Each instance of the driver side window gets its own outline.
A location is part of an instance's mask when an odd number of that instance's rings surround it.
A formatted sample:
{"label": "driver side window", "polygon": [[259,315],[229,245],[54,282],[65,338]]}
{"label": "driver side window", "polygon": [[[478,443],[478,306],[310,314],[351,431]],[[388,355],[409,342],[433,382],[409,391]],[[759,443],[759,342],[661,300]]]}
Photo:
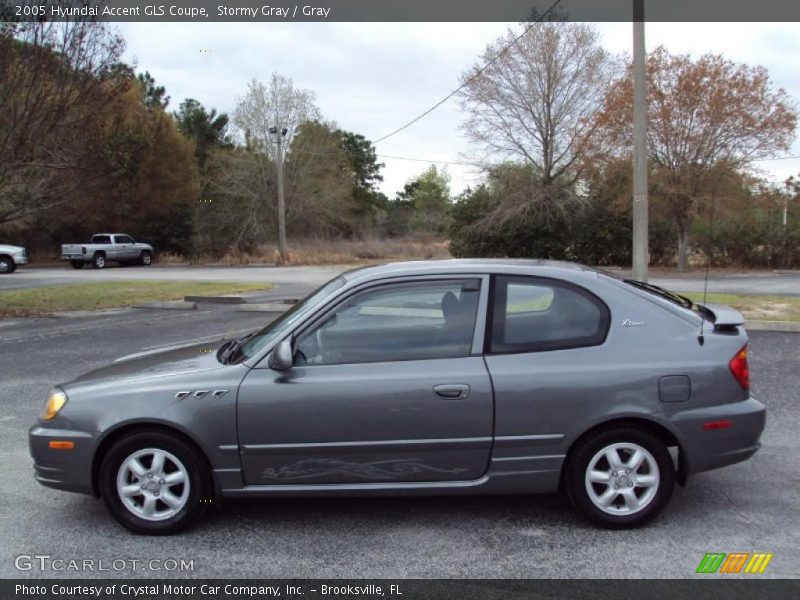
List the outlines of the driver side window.
{"label": "driver side window", "polygon": [[295,363],[299,365],[326,365],[383,362],[460,357],[470,355],[477,313],[480,284],[478,279],[426,281],[386,286],[361,292],[346,300],[321,321],[297,339]]}

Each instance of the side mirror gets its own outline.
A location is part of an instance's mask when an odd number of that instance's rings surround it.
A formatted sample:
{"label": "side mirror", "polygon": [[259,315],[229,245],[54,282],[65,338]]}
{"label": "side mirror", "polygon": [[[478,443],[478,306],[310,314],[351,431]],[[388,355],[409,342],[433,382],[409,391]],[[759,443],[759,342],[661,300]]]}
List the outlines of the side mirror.
{"label": "side mirror", "polygon": [[275,346],[271,354],[269,362],[269,367],[274,370],[283,371],[290,370],[293,366],[293,357],[292,344],[290,339],[284,339]]}

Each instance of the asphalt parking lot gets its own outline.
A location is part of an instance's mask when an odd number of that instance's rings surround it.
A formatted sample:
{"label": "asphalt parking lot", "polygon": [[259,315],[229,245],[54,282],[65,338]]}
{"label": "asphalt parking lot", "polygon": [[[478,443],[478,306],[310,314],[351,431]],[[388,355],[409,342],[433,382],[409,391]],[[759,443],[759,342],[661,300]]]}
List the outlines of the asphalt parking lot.
{"label": "asphalt parking lot", "polygon": [[753,391],[770,409],[762,450],[750,461],[690,478],[688,489],[677,488],[670,506],[658,521],[641,530],[613,532],[590,527],[558,496],[386,499],[283,499],[230,501],[196,528],[179,536],[155,538],[135,536],[112,521],[99,500],[47,489],[34,482],[26,431],[35,418],[50,386],[125,354],[193,339],[209,338],[259,327],[274,314],[233,312],[230,308],[201,305],[197,311],[124,310],[91,317],[0,321],[0,446],[5,463],[0,472],[0,577],[92,577],[92,573],[16,570],[15,557],[26,554],[94,561],[170,559],[192,561],[192,571],[107,571],[95,575],[106,577],[385,577],[695,577],[695,569],[706,552],[764,551],[775,554],[764,576],[793,577],[800,575],[800,499],[800,435],[800,334],[752,332],[750,348]]}

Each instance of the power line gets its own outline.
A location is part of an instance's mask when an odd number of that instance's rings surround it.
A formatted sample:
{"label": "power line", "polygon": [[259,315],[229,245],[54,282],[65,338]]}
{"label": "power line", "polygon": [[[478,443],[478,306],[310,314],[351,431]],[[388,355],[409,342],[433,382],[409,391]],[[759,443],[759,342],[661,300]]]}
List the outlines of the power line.
{"label": "power line", "polygon": [[463,83],[435,104],[413,119],[405,124],[373,142],[375,144],[385,140],[408,128],[431,113],[449,100],[480,75],[492,64],[509,50],[533,28],[536,24],[540,22],[552,12],[562,0],[556,0],[544,13],[527,27],[523,31],[472,75],[466,79]]}
{"label": "power line", "polygon": [[794,159],[800,159],[800,155],[788,155],[790,156],[776,157],[768,158],[756,159],[752,162],[774,161]]}
{"label": "power line", "polygon": [[408,157],[388,155],[376,154],[376,157],[393,160],[398,160],[439,164],[450,164],[462,166],[480,167],[482,168],[490,166],[493,166],[487,163],[469,162],[457,160],[441,159],[432,159]]}
{"label": "power line", "polygon": [[[406,129],[437,109],[483,73],[486,69],[507,52],[537,24],[542,21],[560,4],[561,0],[555,0],[544,13],[531,23],[479,69],[459,86],[431,107],[410,121],[377,140],[370,142],[373,147],[380,142],[389,138]],[[432,160],[420,158],[376,154],[377,158],[439,164],[449,164],[485,168],[494,166],[488,163],[469,162],[456,160]],[[321,157],[328,156],[328,153],[317,153],[307,150],[295,149],[291,151]],[[342,148],[347,154],[353,154],[348,148]]]}
{"label": "power line", "polygon": [[[375,157],[391,160],[397,160],[437,164],[449,164],[472,167],[486,168],[500,165],[494,165],[490,163],[470,162],[462,160],[424,158],[379,154],[375,153]],[[297,153],[319,157],[327,157],[332,156],[332,152],[316,152],[302,148],[295,148],[290,150],[290,153]],[[346,148],[340,145],[339,149],[350,156],[354,156],[353,152]]]}

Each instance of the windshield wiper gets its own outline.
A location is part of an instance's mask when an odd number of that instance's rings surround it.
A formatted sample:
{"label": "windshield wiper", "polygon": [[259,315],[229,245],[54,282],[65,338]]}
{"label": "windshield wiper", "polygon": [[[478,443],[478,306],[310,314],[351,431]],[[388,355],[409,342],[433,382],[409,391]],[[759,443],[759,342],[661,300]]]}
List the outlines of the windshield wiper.
{"label": "windshield wiper", "polygon": [[257,332],[253,332],[246,335],[241,338],[228,340],[217,350],[217,360],[223,364],[228,364],[230,359],[233,355],[244,343],[246,341],[253,336]]}
{"label": "windshield wiper", "polygon": [[669,300],[685,308],[690,309],[694,306],[693,301],[686,297],[675,293],[653,284],[631,279],[624,279],[623,281],[635,287],[642,289]]}

